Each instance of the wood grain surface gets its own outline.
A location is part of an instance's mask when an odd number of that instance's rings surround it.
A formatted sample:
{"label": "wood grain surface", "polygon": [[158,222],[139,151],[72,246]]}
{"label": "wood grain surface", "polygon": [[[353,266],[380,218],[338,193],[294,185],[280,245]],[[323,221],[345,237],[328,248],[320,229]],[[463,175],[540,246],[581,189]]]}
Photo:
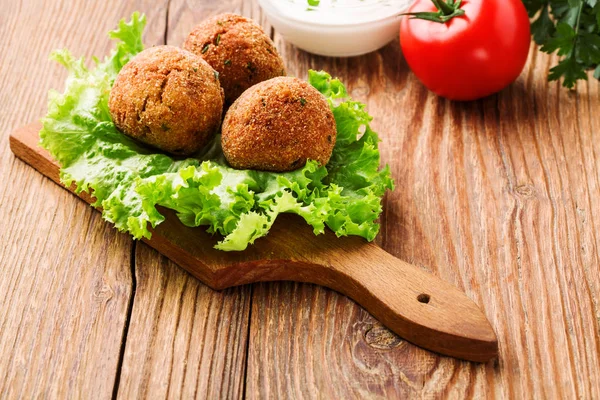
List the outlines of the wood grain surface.
{"label": "wood grain surface", "polygon": [[103,54],[111,47],[104,33],[137,8],[150,16],[145,42],[179,44],[196,21],[220,11],[238,11],[255,18],[272,32],[254,1],[165,1],[1,1],[0,21],[0,135],[0,215],[6,229],[0,230],[0,289],[4,294],[0,304],[0,397],[95,397],[168,396],[280,398],[401,398],[409,397],[496,398],[600,398],[600,234],[600,87],[597,81],[581,82],[573,93],[545,80],[548,68],[556,61],[532,48],[528,65],[517,82],[499,94],[474,103],[451,103],[427,93],[407,68],[396,43],[368,56],[348,59],[317,58],[294,48],[273,32],[291,75],[305,77],[308,68],[325,69],[344,80],[354,98],[365,102],[382,137],[382,158],[391,165],[399,190],[386,197],[379,243],[391,254],[424,268],[461,288],[482,307],[499,336],[500,360],[482,365],[437,356],[400,340],[347,298],[320,287],[293,283],[260,284],[219,293],[209,290],[143,244],[136,244],[132,259],[132,240],[117,233],[86,205],[40,176],[9,154],[8,132],[44,114],[46,100],[38,95],[52,87],[61,88],[66,73],[46,61],[49,50],[66,46],[78,54]]}
{"label": "wood grain surface", "polygon": [[[105,35],[122,14],[128,14],[142,4],[112,2],[78,3],[73,7],[71,2],[24,2],[2,1],[0,17],[0,130],[2,137],[0,144],[0,215],[3,225],[0,235],[0,355],[0,398],[76,398],[92,392],[105,399],[113,394],[129,307],[132,297],[131,257],[132,241],[127,236],[118,234],[84,203],[71,198],[11,155],[6,138],[9,131],[25,121],[40,117],[45,112],[46,98],[38,96],[52,87],[62,87],[66,74],[62,69],[52,67],[47,58],[50,50],[67,46],[77,53],[102,54],[110,49]],[[157,24],[164,24],[164,18],[157,18]],[[147,38],[151,43],[154,39],[151,32]],[[150,12],[151,19],[158,16]]]}

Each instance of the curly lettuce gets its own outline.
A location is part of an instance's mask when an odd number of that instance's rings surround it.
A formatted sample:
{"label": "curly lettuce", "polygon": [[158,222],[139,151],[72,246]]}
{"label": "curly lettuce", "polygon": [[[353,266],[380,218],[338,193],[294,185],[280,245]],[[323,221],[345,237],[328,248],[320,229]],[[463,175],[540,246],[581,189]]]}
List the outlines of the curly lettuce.
{"label": "curly lettuce", "polygon": [[128,232],[136,239],[151,237],[151,230],[165,219],[156,206],[173,209],[184,225],[192,227],[204,226],[210,232],[224,237],[215,248],[226,251],[242,251],[260,237],[265,236],[280,213],[294,213],[300,215],[313,229],[315,234],[323,233],[326,225],[339,236],[358,235],[372,241],[380,229],[376,221],[382,210],[381,199],[387,189],[394,189],[389,168],[380,169],[379,138],[369,125],[371,119],[363,104],[349,100],[344,85],[324,72],[309,71],[309,82],[327,98],[336,120],[338,135],[331,161],[324,167],[311,160],[301,169],[292,172],[280,173],[232,169],[225,163],[218,136],[203,157],[178,160],[148,148],[120,133],[112,122],[108,107],[110,89],[121,68],[134,56],[143,50],[142,34],[147,19],[135,12],[129,22],[121,21],[117,29],[108,35],[117,40],[116,47],[102,62],[94,58],[94,68],[86,68],[83,58],[75,59],[68,50],[55,51],[51,57],[66,67],[69,72],[64,93],[50,91],[48,113],[42,120],[41,145],[61,164],[60,179],[67,186],[75,184],[77,193],[89,192],[96,198],[93,206],[102,208],[103,217],[119,230]]}

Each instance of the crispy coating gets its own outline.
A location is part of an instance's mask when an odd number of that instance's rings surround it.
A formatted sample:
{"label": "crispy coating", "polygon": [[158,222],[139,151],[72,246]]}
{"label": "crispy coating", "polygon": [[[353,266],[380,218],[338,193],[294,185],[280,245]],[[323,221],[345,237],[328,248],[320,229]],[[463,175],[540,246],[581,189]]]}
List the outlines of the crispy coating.
{"label": "crispy coating", "polygon": [[336,141],[336,125],[333,114],[325,98],[305,81],[290,77],[278,77],[258,84],[244,92],[234,103],[227,112],[223,123],[221,143],[225,157],[232,167],[240,169],[252,169],[283,172],[297,169],[303,167],[308,159],[316,160],[319,164],[324,165],[329,161]]}
{"label": "crispy coating", "polygon": [[117,77],[110,94],[109,107],[113,121],[119,130],[131,137],[167,152],[178,155],[190,155],[202,148],[215,134],[219,129],[223,110],[223,93],[214,70],[201,58],[187,51],[171,46],[156,46],[143,51],[126,64]]}
{"label": "crispy coating", "polygon": [[264,33],[263,29],[251,20],[239,15],[226,13],[218,15],[202,22],[194,28],[185,41],[184,48],[204,58],[219,74],[219,80],[225,92],[226,107],[230,105],[248,88],[260,82],[279,76],[285,76],[285,69],[283,61],[270,38]]}

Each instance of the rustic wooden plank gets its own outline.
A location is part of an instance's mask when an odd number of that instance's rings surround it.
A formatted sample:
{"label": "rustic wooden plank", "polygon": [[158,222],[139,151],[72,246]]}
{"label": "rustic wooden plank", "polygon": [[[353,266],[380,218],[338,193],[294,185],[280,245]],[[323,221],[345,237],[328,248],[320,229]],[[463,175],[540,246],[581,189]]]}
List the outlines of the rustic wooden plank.
{"label": "rustic wooden plank", "polygon": [[250,287],[246,286],[220,291],[214,291],[146,245],[141,243],[136,246],[136,290],[119,388],[118,397],[126,399],[151,397],[156,398],[241,398],[243,393],[250,299]]}
{"label": "rustic wooden plank", "polygon": [[[119,385],[118,398],[152,397],[157,398],[239,398],[243,396],[251,290],[249,286],[235,288],[219,292],[208,288],[179,267],[144,244],[137,244],[135,254],[136,290]],[[241,1],[198,1],[194,2],[171,0],[169,5],[167,43],[179,46],[196,23],[211,15],[232,10],[242,11]]]}
{"label": "rustic wooden plank", "polygon": [[253,292],[246,393],[249,398],[322,398],[489,397],[595,398],[600,392],[600,333],[600,266],[598,260],[599,193],[600,165],[599,116],[600,89],[597,82],[581,83],[574,94],[544,80],[551,60],[532,49],[527,69],[512,87],[488,99],[471,103],[452,103],[428,94],[409,71],[395,43],[369,56],[346,59],[332,59],[312,56],[293,48],[276,35],[278,49],[283,50],[290,75],[305,77],[308,68],[326,69],[346,82],[353,97],[366,103],[374,118],[373,127],[382,134],[382,161],[389,163],[401,189],[386,197],[380,242],[387,251],[459,286],[484,309],[499,337],[501,357],[496,363],[474,364],[434,355],[401,341],[348,299],[323,288],[303,284],[277,283],[256,285]]}
{"label": "rustic wooden plank", "polygon": [[[346,60],[315,58],[285,46],[286,60],[291,73],[305,77],[306,67],[325,68],[348,82],[354,97],[367,102],[375,118],[374,126],[382,132],[384,156],[407,192],[388,196],[380,241],[387,250],[464,288],[487,312],[500,337],[502,355],[498,364],[475,365],[437,357],[407,344],[382,329],[374,320],[341,295],[308,285],[290,284],[258,285],[254,290],[247,392],[250,397],[302,394],[306,397],[344,396],[385,397],[428,395],[523,397],[600,397],[599,368],[598,255],[600,122],[596,112],[600,99],[598,83],[579,84],[578,96],[543,81],[550,60],[537,54],[519,83],[497,96],[474,104],[454,104],[429,96],[415,81],[393,45],[369,57]],[[10,265],[0,275],[0,290],[7,294],[0,305],[0,397],[51,395],[75,396],[91,392],[106,398],[112,388],[123,321],[105,322],[123,315],[131,280],[126,269],[129,239],[115,234],[88,209],[15,161],[6,146],[0,152],[1,169],[8,172],[0,184],[0,215],[8,228],[0,233],[2,265]],[[65,77],[45,64],[46,52],[59,43],[88,54],[109,50],[103,36],[118,18],[131,12],[104,2],[89,8],[55,1],[41,13],[32,5],[8,4],[0,16],[4,62],[0,64],[0,78],[4,91],[0,93],[0,131],[4,134],[43,113],[45,101],[38,92],[59,84]],[[139,286],[148,300],[164,302],[163,309],[203,322],[208,313],[189,313],[191,302],[183,277],[170,265],[159,268],[156,256],[139,247],[136,253],[151,266],[148,278],[138,269]],[[150,321],[164,332],[137,349],[161,344],[145,371],[170,358],[178,367],[187,350],[166,351],[169,336],[183,342],[198,328],[171,328],[174,320],[154,304]],[[195,383],[191,372],[171,372],[173,386],[157,393],[239,395],[240,384],[213,385],[222,389],[205,392],[211,385]],[[93,288],[106,297],[104,287],[112,288],[111,311],[102,303],[92,316],[75,313]],[[111,241],[116,253],[105,259],[99,249]],[[162,284],[169,295],[153,297],[150,293]],[[67,11],[77,9],[81,20],[64,19]],[[163,375],[144,372],[146,379],[164,382]],[[17,26],[32,20],[40,33]],[[90,276],[88,269],[100,259],[107,261]],[[62,230],[49,228],[57,220],[69,220]],[[31,182],[30,187],[12,188],[17,180]],[[56,255],[57,248],[69,249],[74,255]],[[234,368],[216,367],[229,378]],[[224,306],[221,315],[240,316]],[[144,314],[141,301],[133,313]],[[199,356],[196,347],[188,356]],[[196,369],[203,380],[208,375]],[[217,338],[200,343],[217,343]]]}
{"label": "rustic wooden plank", "polygon": [[[0,398],[28,398],[47,397],[77,398],[93,392],[96,398],[109,398],[112,394],[118,369],[121,344],[132,294],[131,257],[131,241],[126,235],[119,234],[85,203],[78,200],[14,157],[8,148],[8,134],[17,127],[42,116],[45,111],[47,90],[53,88],[62,89],[66,73],[63,68],[48,61],[49,52],[56,48],[69,47],[77,55],[105,54],[111,46],[106,33],[116,25],[117,21],[139,7],[140,1],[111,1],[90,3],[82,1],[24,2],[3,2],[0,18],[0,48],[3,52],[0,67],[0,131],[3,144],[0,148],[0,215],[4,228],[0,233],[0,290],[3,294],[0,303]],[[150,20],[161,20],[159,7],[149,13]],[[149,34],[145,40],[155,42],[156,36]]]}

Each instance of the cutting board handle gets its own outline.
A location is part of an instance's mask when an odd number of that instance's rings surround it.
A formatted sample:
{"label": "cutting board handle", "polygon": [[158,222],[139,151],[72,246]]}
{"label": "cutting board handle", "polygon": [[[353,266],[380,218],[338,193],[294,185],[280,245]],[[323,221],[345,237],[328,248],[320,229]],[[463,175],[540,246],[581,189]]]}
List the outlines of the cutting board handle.
{"label": "cutting board handle", "polygon": [[[464,293],[454,286],[419,268],[395,257],[376,245],[359,238],[338,239],[333,237],[314,238],[311,243],[303,242],[303,251],[296,253],[292,245],[283,241],[272,243],[271,247],[287,248],[283,253],[297,255],[287,258],[246,261],[241,260],[227,268],[220,270],[213,283],[214,287],[221,288],[260,281],[292,280],[316,284],[333,289],[353,299],[387,327],[401,337],[415,344],[438,353],[472,361],[484,362],[496,357],[498,353],[497,338],[488,320],[478,306]],[[286,220],[285,230],[298,231],[303,222],[299,218]],[[277,232],[265,241],[283,236]]]}
{"label": "cutting board handle", "polygon": [[328,286],[352,298],[390,329],[406,340],[433,351],[463,359],[485,362],[498,355],[497,338],[489,322],[477,305],[462,292],[452,285],[418,268],[395,257],[373,244],[366,244],[356,249],[351,249],[336,260],[331,260],[330,266],[334,274],[338,275],[334,282],[323,282]]}

